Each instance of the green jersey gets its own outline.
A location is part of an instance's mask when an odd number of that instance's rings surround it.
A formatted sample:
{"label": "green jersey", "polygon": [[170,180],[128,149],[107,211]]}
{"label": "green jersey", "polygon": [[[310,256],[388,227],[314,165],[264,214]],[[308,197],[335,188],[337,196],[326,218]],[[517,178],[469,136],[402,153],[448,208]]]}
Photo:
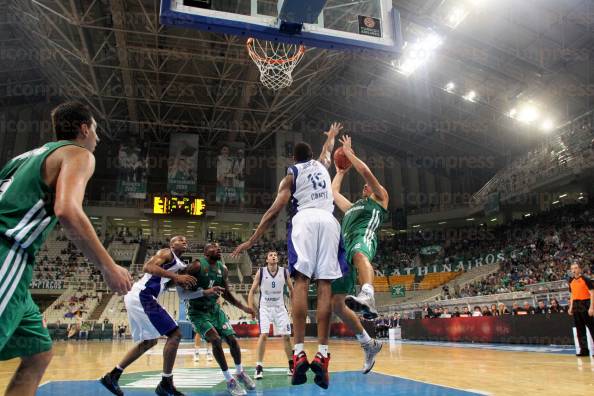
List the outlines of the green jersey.
{"label": "green jersey", "polygon": [[[224,287],[224,266],[221,261],[217,261],[215,267],[212,267],[206,258],[199,258],[200,266],[200,274],[197,278],[197,287],[204,289],[209,289],[215,286],[219,286]],[[218,296],[214,295],[212,296],[204,296],[196,299],[188,300],[188,315],[198,312],[200,313],[216,309]]]}
{"label": "green jersey", "polygon": [[377,240],[377,233],[379,228],[385,220],[388,212],[377,202],[371,198],[362,198],[354,203],[352,207],[346,212],[342,222],[342,232],[346,243],[355,238],[362,237],[366,240]]}
{"label": "green jersey", "polygon": [[6,239],[11,245],[16,242],[31,256],[35,255],[57,222],[53,209],[53,191],[45,184],[41,174],[43,164],[46,158],[58,148],[69,145],[75,145],[70,141],[59,141],[48,143],[38,148],[22,154],[9,161],[0,172],[0,237]]}

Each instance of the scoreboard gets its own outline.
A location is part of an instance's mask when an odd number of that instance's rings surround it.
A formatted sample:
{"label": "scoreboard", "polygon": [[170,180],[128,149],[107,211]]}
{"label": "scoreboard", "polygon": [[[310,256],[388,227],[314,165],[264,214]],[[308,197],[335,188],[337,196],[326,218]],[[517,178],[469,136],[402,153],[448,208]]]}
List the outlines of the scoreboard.
{"label": "scoreboard", "polygon": [[181,215],[182,216],[203,216],[206,208],[204,199],[183,197],[156,196],[153,200],[153,214]]}

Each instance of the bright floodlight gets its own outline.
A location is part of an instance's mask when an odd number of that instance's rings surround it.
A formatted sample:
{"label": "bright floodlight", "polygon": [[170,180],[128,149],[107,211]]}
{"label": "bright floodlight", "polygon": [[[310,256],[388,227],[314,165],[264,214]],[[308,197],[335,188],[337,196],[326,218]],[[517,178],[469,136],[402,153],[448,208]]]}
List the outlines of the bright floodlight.
{"label": "bright floodlight", "polygon": [[474,102],[477,96],[476,92],[475,91],[471,91],[467,93],[463,98],[468,101],[473,102]]}
{"label": "bright floodlight", "polygon": [[406,76],[409,76],[428,60],[433,54],[436,49],[443,43],[443,39],[435,33],[430,33],[425,37],[418,40],[414,43],[406,46],[400,64],[396,67],[397,71]]}
{"label": "bright floodlight", "polygon": [[445,90],[450,93],[452,93],[454,91],[455,87],[455,83],[453,82],[448,82],[446,86],[445,85]]}
{"label": "bright floodlight", "polygon": [[523,122],[529,124],[537,120],[540,114],[539,110],[535,106],[531,104],[528,104],[521,108],[519,112],[517,119],[521,122]]}
{"label": "bright floodlight", "polygon": [[517,109],[515,108],[514,108],[510,110],[508,114],[510,118],[514,118],[515,117],[517,113]]}
{"label": "bright floodlight", "polygon": [[541,128],[544,132],[549,132],[553,130],[554,128],[554,124],[552,120],[551,119],[547,119],[542,123]]}
{"label": "bright floodlight", "polygon": [[459,7],[453,9],[450,13],[447,18],[447,25],[453,29],[455,29],[468,15],[468,11],[463,8]]}

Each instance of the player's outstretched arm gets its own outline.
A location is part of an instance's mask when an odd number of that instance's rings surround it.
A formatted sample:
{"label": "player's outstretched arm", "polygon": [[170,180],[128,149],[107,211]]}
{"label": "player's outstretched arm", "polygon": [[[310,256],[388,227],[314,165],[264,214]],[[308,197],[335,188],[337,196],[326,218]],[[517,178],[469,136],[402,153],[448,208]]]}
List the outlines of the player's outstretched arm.
{"label": "player's outstretched arm", "polygon": [[254,296],[255,292],[258,290],[260,282],[261,271],[259,270],[258,270],[255,276],[252,284],[248,294],[248,306],[255,312],[256,310]]}
{"label": "player's outstretched arm", "polygon": [[245,312],[253,316],[255,315],[255,312],[249,307],[244,306],[241,302],[239,302],[236,298],[230,291],[228,281],[228,270],[226,266],[224,266],[223,277],[224,292],[222,293],[222,297],[230,303]]}
{"label": "player's outstretched arm", "polygon": [[389,197],[387,191],[379,182],[368,166],[360,159],[355,154],[352,148],[352,144],[350,136],[345,135],[340,140],[343,146],[344,153],[352,164],[355,169],[364,179],[366,183],[370,188],[377,199],[385,209],[387,208]]}
{"label": "player's outstretched arm", "polygon": [[143,265],[143,271],[155,276],[171,279],[176,284],[186,288],[195,286],[197,282],[193,276],[183,274],[179,274],[166,270],[162,267],[165,263],[174,259],[170,249],[161,249]]}
{"label": "player's outstretched arm", "polygon": [[335,163],[336,174],[332,181],[332,190],[335,203],[344,214],[352,207],[353,203],[348,200],[345,196],[340,193],[342,182],[346,173],[347,173],[348,169],[346,170],[340,169]]}
{"label": "player's outstretched arm", "polygon": [[193,291],[185,289],[179,286],[176,287],[180,299],[185,300],[191,300],[203,297],[207,297],[215,294],[220,295],[224,292],[223,288],[219,286],[214,286],[209,289],[198,288]]}
{"label": "player's outstretched arm", "polygon": [[288,175],[284,177],[279,186],[278,192],[275,200],[271,206],[263,216],[255,232],[248,240],[237,247],[232,253],[232,257],[237,257],[242,252],[252,247],[259,238],[267,231],[278,216],[281,211],[285,208],[291,197],[291,188],[293,179],[293,175]]}
{"label": "player's outstretched arm", "polygon": [[331,156],[334,146],[336,137],[340,132],[343,128],[342,123],[333,123],[328,131],[323,133],[327,136],[326,141],[323,146],[320,156],[318,160],[320,162],[327,168],[329,168],[331,164]]}
{"label": "player's outstretched arm", "polygon": [[95,169],[95,157],[88,151],[81,148],[68,147],[61,164],[55,187],[56,193],[54,205],[54,212],[64,229],[68,237],[101,272],[109,288],[121,295],[125,294],[132,288],[132,277],[126,269],[116,264],[100,241],[90,221],[83,210],[83,200],[87,184]]}

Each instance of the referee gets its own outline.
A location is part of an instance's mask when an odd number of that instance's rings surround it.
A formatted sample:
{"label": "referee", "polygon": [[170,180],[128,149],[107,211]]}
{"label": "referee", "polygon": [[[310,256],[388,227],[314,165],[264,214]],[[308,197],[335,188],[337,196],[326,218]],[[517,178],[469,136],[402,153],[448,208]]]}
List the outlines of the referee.
{"label": "referee", "polygon": [[594,282],[589,278],[583,275],[580,265],[576,260],[571,266],[571,271],[574,277],[570,282],[569,286],[571,294],[570,305],[568,311],[569,315],[573,315],[579,343],[580,347],[580,353],[576,356],[589,356],[590,352],[588,348],[586,328],[588,328],[593,339],[594,337]]}

